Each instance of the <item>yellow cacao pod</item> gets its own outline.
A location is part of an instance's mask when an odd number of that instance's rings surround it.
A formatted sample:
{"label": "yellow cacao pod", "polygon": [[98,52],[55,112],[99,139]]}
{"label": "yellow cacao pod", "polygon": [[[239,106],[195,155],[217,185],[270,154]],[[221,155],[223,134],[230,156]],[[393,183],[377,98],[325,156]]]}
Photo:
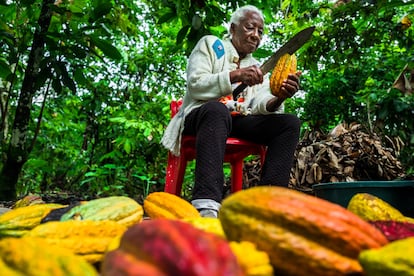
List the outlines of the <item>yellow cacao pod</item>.
{"label": "yellow cacao pod", "polygon": [[367,193],[356,193],[351,199],[348,204],[347,209],[360,217],[366,221],[387,220],[399,221],[406,222],[414,222],[414,218],[407,217],[403,215],[400,211],[385,201],[378,197],[374,195]]}
{"label": "yellow cacao pod", "polygon": [[91,220],[70,220],[68,221],[53,221],[41,224],[24,235],[24,238],[30,238],[34,240],[40,240],[43,245],[56,246],[68,250],[77,255],[81,256],[90,263],[96,263],[100,261],[108,248],[113,239],[124,234],[127,229],[127,227],[114,221],[108,220],[93,221]]}
{"label": "yellow cacao pod", "polygon": [[159,218],[173,219],[196,218],[200,217],[200,215],[196,208],[184,199],[176,195],[165,192],[153,192],[146,197],[143,204],[145,213],[152,219]]}
{"label": "yellow cacao pod", "polygon": [[291,54],[285,54],[279,59],[272,72],[270,79],[270,85],[271,91],[274,96],[281,97],[280,90],[283,82],[287,79],[288,75],[292,73],[296,73],[297,69],[297,59],[295,55],[296,54],[289,55]]}
{"label": "yellow cacao pod", "polygon": [[0,215],[0,237],[19,237],[21,236],[33,228],[40,224],[42,219],[48,215],[52,210],[67,207],[64,205],[52,203],[47,204],[39,204],[26,206],[17,208]]}
{"label": "yellow cacao pod", "polygon": [[221,224],[220,220],[218,218],[206,217],[196,217],[194,218],[187,218],[183,219],[183,221],[191,224],[196,228],[218,235],[224,238],[225,238],[225,235],[223,230]]}
{"label": "yellow cacao pod", "polygon": [[271,265],[269,256],[266,252],[258,250],[255,244],[251,242],[247,241],[236,242],[236,241],[229,242],[231,248],[244,272],[246,276],[273,276],[274,274],[273,266]]}
{"label": "yellow cacao pod", "polygon": [[[10,276],[41,276],[95,276],[99,275],[98,271],[90,264],[82,258],[63,248],[56,246],[46,244],[41,240],[23,237],[17,238],[8,237],[0,240],[0,274]],[[82,244],[82,241],[77,242]]]}

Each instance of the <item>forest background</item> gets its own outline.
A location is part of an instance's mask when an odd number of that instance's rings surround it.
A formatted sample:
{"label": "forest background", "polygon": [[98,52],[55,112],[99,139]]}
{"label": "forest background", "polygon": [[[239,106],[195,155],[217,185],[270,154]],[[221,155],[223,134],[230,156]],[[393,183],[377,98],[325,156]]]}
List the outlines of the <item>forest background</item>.
{"label": "forest background", "polygon": [[[0,181],[0,200],[11,200],[29,193],[75,193],[87,198],[111,195],[145,196],[152,191],[162,189],[165,179],[167,152],[160,144],[162,133],[170,118],[169,102],[182,97],[185,89],[185,68],[188,55],[200,37],[206,34],[221,36],[228,30],[226,24],[232,11],[245,4],[252,4],[263,10],[266,22],[265,38],[262,45],[255,55],[259,60],[263,60],[301,29],[311,25],[317,26],[313,38],[298,51],[298,68],[303,71],[301,96],[286,101],[286,112],[297,113],[302,121],[302,131],[318,131],[326,133],[341,122],[359,122],[370,132],[400,138],[406,144],[398,157],[408,175],[414,173],[414,57],[413,53],[414,31],[414,1],[378,0],[338,1],[288,1],[266,0],[259,1],[183,0],[142,1],[122,0],[0,0],[0,150],[1,154]],[[188,173],[184,181],[191,186],[192,174]]]}

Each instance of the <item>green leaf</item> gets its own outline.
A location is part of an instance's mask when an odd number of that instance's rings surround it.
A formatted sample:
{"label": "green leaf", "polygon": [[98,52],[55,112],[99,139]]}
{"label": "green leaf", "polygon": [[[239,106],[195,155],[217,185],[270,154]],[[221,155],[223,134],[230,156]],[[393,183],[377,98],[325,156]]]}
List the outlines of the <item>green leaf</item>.
{"label": "green leaf", "polygon": [[93,10],[91,11],[90,22],[94,22],[102,18],[106,15],[110,13],[111,9],[113,8],[113,5],[112,1],[106,0],[95,0],[93,4]]}
{"label": "green leaf", "polygon": [[60,72],[63,84],[67,87],[73,92],[76,92],[76,85],[72,79],[69,75],[66,68],[66,64],[62,63],[59,63],[58,65],[60,68]]}
{"label": "green leaf", "polygon": [[183,27],[182,27],[178,33],[177,35],[176,42],[177,44],[181,44],[184,40],[188,32],[188,31],[191,27],[191,25],[187,25]]}
{"label": "green leaf", "polygon": [[62,83],[71,90],[71,91],[76,92],[76,86],[74,82],[70,76],[69,75],[66,68],[66,63],[62,62],[53,62],[52,64],[55,71],[58,79],[61,79]]}
{"label": "green leaf", "polygon": [[157,23],[160,24],[167,22],[175,18],[176,17],[176,13],[175,13],[170,10],[170,11],[164,14],[159,18]]}
{"label": "green leaf", "polygon": [[1,60],[0,61],[0,78],[4,79],[8,79],[6,78],[11,74],[12,74],[11,70],[10,70],[9,66],[5,61]]}
{"label": "green leaf", "polygon": [[90,36],[91,40],[95,45],[98,48],[108,57],[115,60],[120,60],[122,59],[122,55],[121,54],[116,47],[115,47],[110,43],[106,40],[101,39],[95,36]]}
{"label": "green leaf", "polygon": [[83,69],[81,68],[76,68],[75,72],[74,73],[74,78],[79,85],[85,85],[87,84],[87,80],[84,75],[83,73]]}
{"label": "green leaf", "polygon": [[25,0],[21,1],[21,4],[27,7],[33,6],[33,4],[37,1],[33,0]]}
{"label": "green leaf", "polygon": [[116,117],[112,118],[109,118],[110,123],[111,122],[120,123],[124,123],[128,120],[124,117]]}
{"label": "green leaf", "polygon": [[127,154],[130,154],[131,152],[131,147],[132,149],[131,142],[129,139],[126,139],[124,145],[124,149]]}
{"label": "green leaf", "polygon": [[57,94],[60,94],[62,90],[62,86],[60,80],[57,78],[55,78],[54,80],[53,78],[52,85],[53,88]]}
{"label": "green leaf", "polygon": [[77,58],[82,59],[87,57],[88,53],[89,52],[82,47],[77,46],[79,45],[73,45],[71,46],[70,47],[70,48]]}

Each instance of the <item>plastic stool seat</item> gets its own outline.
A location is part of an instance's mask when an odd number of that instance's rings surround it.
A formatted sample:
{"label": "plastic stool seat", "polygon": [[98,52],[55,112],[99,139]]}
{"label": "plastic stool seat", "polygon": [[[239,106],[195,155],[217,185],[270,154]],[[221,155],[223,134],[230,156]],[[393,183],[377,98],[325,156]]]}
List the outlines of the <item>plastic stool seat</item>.
{"label": "plastic stool seat", "polygon": [[[241,139],[232,137],[228,137],[226,144],[226,149],[224,159],[224,163],[230,163],[231,167],[231,190],[233,193],[243,189],[243,166],[245,158],[250,155],[259,155],[261,158],[261,164],[263,164],[265,156],[266,150],[265,146]],[[169,152],[168,156],[166,174],[166,179],[164,191],[176,195],[181,196],[182,185],[186,168],[188,162],[195,159],[196,153],[196,146],[195,148],[196,136],[183,135],[181,143],[180,155],[176,156]],[[172,118],[177,112],[183,101],[179,100],[180,101],[172,101],[170,106]]]}

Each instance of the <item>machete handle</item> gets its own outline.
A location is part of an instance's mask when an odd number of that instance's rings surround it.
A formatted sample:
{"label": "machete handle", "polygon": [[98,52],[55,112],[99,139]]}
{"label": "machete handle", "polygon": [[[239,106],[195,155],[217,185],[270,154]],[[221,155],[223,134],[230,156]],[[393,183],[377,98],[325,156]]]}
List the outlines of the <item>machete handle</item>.
{"label": "machete handle", "polygon": [[233,94],[233,99],[236,100],[238,95],[247,87],[247,85],[243,83],[241,84],[234,89]]}

